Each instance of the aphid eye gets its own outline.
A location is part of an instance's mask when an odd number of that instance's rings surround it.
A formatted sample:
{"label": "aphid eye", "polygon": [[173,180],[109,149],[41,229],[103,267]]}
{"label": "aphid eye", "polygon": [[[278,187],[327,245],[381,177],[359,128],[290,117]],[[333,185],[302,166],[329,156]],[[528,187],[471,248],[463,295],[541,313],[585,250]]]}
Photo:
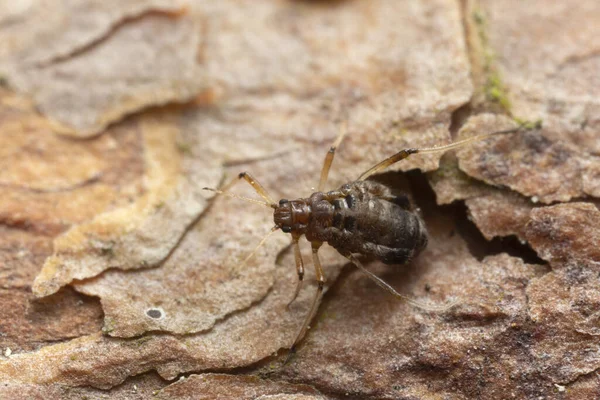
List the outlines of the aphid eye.
{"label": "aphid eye", "polygon": [[289,202],[287,199],[282,199],[279,201],[279,205],[281,206]]}
{"label": "aphid eye", "polygon": [[282,228],[281,228],[284,233],[291,233],[292,229],[291,226],[282,226]]}

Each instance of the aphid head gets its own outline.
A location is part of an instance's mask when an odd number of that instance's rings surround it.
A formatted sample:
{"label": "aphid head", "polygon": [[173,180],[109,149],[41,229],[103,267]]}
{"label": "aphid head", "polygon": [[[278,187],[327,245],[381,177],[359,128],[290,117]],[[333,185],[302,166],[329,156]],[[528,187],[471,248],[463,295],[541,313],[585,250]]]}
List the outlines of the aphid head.
{"label": "aphid head", "polygon": [[286,199],[281,199],[277,207],[274,212],[274,222],[283,232],[288,233],[292,232],[292,227],[293,221],[291,203]]}

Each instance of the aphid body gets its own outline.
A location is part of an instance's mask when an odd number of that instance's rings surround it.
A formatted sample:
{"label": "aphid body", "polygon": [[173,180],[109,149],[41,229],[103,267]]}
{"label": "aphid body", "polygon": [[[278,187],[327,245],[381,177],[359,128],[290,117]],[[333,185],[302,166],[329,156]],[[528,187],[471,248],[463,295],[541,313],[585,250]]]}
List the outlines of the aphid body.
{"label": "aphid body", "polygon": [[407,196],[393,196],[388,186],[372,181],[357,181],[342,186],[337,190],[324,193],[320,192],[313,193],[310,197],[289,201],[283,198],[274,212],[274,223],[285,232],[303,234],[309,242],[326,242],[344,255],[356,253],[374,257],[388,264],[404,264],[419,253],[427,245],[427,232],[424,222],[418,214],[411,211]]}
{"label": "aphid body", "polygon": [[[539,125],[523,124],[517,128],[478,135],[461,141],[438,147],[418,149],[414,148],[402,150],[372,167],[361,175],[356,181],[342,185],[338,190],[323,192],[336,149],[345,134],[345,129],[341,129],[340,133],[325,158],[317,191],[307,198],[291,200],[283,199],[275,203],[261,184],[246,172],[239,173],[239,178],[247,181],[265,201],[258,201],[226,192],[238,179],[234,180],[220,190],[204,188],[218,193],[260,204],[272,208],[275,225],[270,233],[280,230],[291,234],[298,278],[298,283],[290,304],[298,295],[304,277],[304,267],[298,243],[303,234],[311,244],[313,264],[318,285],[310,310],[290,350],[291,355],[299,341],[303,337],[314,314],[325,283],[325,278],[317,252],[323,243],[327,243],[348,259],[377,284],[391,294],[417,307],[432,311],[446,310],[452,305],[440,307],[425,305],[402,295],[384,281],[362,266],[355,254],[371,256],[387,264],[405,264],[426,247],[428,239],[426,227],[418,212],[411,209],[409,199],[404,195],[393,195],[388,186],[366,179],[413,154],[442,152],[499,134],[506,134],[539,127]],[[268,237],[268,234],[257,247],[261,246]],[[252,257],[253,251],[246,259]]]}

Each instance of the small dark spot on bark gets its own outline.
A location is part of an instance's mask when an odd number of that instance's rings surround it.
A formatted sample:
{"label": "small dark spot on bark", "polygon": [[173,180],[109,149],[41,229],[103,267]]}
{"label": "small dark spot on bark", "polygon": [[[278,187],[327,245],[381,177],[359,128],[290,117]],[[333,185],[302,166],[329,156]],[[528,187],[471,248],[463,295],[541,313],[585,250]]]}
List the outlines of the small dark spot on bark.
{"label": "small dark spot on bark", "polygon": [[153,309],[148,309],[146,312],[147,316],[154,319],[160,319],[163,315],[162,311],[158,309],[152,308]]}
{"label": "small dark spot on bark", "polygon": [[525,145],[536,153],[544,153],[552,144],[552,142],[538,132],[529,132],[523,135]]}

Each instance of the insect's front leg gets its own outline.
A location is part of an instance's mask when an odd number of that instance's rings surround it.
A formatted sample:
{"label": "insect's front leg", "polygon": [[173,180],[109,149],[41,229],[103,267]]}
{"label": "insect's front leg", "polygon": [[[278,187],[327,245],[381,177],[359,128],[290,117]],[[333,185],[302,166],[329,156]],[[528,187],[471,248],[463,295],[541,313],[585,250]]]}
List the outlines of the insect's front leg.
{"label": "insect's front leg", "polygon": [[310,322],[316,313],[318,304],[323,292],[325,282],[325,278],[321,264],[318,255],[318,249],[322,246],[323,242],[311,242],[312,250],[312,256],[315,269],[316,278],[318,285],[317,290],[313,299],[310,310],[306,317],[298,334],[297,335],[285,361],[284,365],[287,363],[296,350],[297,345],[304,335],[309,327]]}
{"label": "insect's front leg", "polygon": [[304,267],[302,257],[300,252],[299,243],[300,235],[292,234],[292,242],[298,279],[296,287],[294,294],[292,298],[287,305],[288,308],[294,301],[297,297],[302,286],[304,274]]}
{"label": "insect's front leg", "polygon": [[226,192],[237,182],[242,179],[252,186],[256,193],[264,199],[267,203],[271,204],[275,203],[264,187],[248,172],[240,172],[238,176],[231,181],[220,190]]}
{"label": "insect's front leg", "polygon": [[[235,178],[225,185],[218,189],[204,187],[203,190],[207,190],[220,194],[250,202],[260,204],[269,207],[274,208],[278,207],[266,190],[253,176],[246,172],[242,172]],[[257,194],[261,196],[266,202],[259,201],[254,199],[228,192],[231,187],[235,184],[242,179],[243,179],[250,184]]]}
{"label": "insect's front leg", "polygon": [[335,141],[330,148],[325,158],[322,168],[318,189],[319,193],[323,191],[328,178],[329,171],[334,158],[336,149],[340,144],[346,132],[346,122],[344,121],[340,126],[340,130],[338,136]]}

